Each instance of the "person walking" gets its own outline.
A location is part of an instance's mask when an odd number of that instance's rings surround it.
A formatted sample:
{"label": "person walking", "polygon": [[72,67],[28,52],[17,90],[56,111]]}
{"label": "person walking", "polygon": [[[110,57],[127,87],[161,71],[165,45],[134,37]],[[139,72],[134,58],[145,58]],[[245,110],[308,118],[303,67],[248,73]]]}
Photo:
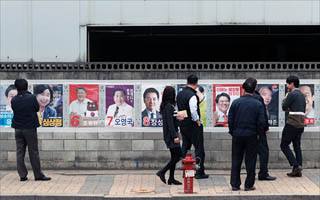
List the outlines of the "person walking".
{"label": "person walking", "polygon": [[[286,85],[288,89],[288,92],[283,100],[282,105],[282,110],[285,111],[286,117],[286,121],[285,126],[282,133],[282,137],[280,146],[282,151],[285,155],[290,165],[294,167],[291,172],[286,174],[290,177],[302,177],[302,162],[301,141],[301,137],[304,131],[304,121],[306,105],[305,97],[302,93],[299,88],[299,84],[300,82],[298,77],[294,76],[289,76],[286,80]],[[294,156],[289,146],[292,141],[293,145],[294,151],[296,156]]]}
{"label": "person walking", "polygon": [[265,180],[269,181],[277,179],[275,178],[277,177],[270,176],[268,172],[268,171],[269,149],[267,139],[267,134],[269,134],[269,125],[267,111],[266,106],[263,99],[260,94],[257,90],[258,87],[257,82],[255,78],[251,79],[255,80],[256,86],[255,92],[253,93],[253,97],[262,103],[264,108],[264,120],[265,118],[264,125],[264,132],[260,132],[262,133],[258,135],[258,152],[260,164],[260,169],[258,175],[258,179],[261,180]]}
{"label": "person walking", "polygon": [[200,169],[197,170],[195,176],[196,179],[204,179],[209,177],[209,175],[205,174],[204,168],[205,156],[204,147],[203,130],[203,126],[201,123],[200,119],[199,99],[196,93],[196,88],[198,88],[198,77],[194,75],[190,75],[187,79],[187,86],[178,94],[177,99],[177,105],[179,111],[187,111],[187,117],[180,121],[179,122],[180,129],[182,136],[183,143],[182,146],[182,154],[184,158],[188,150],[190,150],[192,145],[195,147],[196,163],[200,165]]}
{"label": "person walking", "polygon": [[232,166],[230,183],[233,191],[240,190],[241,181],[240,176],[241,167],[244,155],[245,157],[245,163],[247,174],[245,182],[245,191],[255,190],[254,184],[255,182],[255,171],[257,155],[257,146],[258,144],[257,135],[264,133],[264,125],[265,121],[264,116],[264,111],[263,104],[254,98],[253,95],[256,87],[256,83],[255,79],[249,78],[243,83],[243,87],[245,91],[244,95],[234,101],[233,102],[230,108],[228,118],[229,132],[232,136]]}
{"label": "person walking", "polygon": [[35,96],[28,91],[27,90],[28,86],[28,82],[24,79],[17,79],[14,84],[17,89],[18,93],[12,100],[11,104],[14,115],[12,121],[12,126],[15,130],[16,149],[17,163],[17,170],[20,177],[20,181],[24,181],[28,180],[27,176],[28,172],[24,161],[26,149],[28,147],[30,162],[33,170],[34,176],[36,181],[48,181],[52,179],[45,176],[41,170],[40,160],[39,155],[38,146],[37,129],[40,125],[37,113],[40,107]]}
{"label": "person walking", "polygon": [[167,165],[162,169],[155,174],[159,177],[162,182],[166,183],[165,174],[170,169],[170,173],[168,181],[168,185],[174,184],[175,185],[182,185],[182,183],[174,179],[174,175],[176,164],[181,158],[181,153],[180,140],[178,136],[177,118],[175,117],[176,93],[174,88],[168,85],[164,90],[162,98],[162,102],[160,106],[160,112],[163,118],[163,131],[164,141],[166,145],[170,150],[171,158]]}

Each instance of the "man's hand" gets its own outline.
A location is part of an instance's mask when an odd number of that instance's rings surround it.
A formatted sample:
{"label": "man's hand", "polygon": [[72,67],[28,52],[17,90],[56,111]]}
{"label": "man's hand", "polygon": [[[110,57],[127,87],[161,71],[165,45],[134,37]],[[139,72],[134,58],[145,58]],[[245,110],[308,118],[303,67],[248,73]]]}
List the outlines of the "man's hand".
{"label": "man's hand", "polygon": [[179,138],[175,138],[174,141],[174,143],[180,143],[180,139]]}
{"label": "man's hand", "polygon": [[196,122],[198,126],[201,126],[201,124],[200,120],[197,120]]}
{"label": "man's hand", "polygon": [[285,99],[287,97],[290,92],[287,92],[285,96]]}
{"label": "man's hand", "polygon": [[264,134],[269,134],[271,132],[268,130],[264,132],[266,133]]}

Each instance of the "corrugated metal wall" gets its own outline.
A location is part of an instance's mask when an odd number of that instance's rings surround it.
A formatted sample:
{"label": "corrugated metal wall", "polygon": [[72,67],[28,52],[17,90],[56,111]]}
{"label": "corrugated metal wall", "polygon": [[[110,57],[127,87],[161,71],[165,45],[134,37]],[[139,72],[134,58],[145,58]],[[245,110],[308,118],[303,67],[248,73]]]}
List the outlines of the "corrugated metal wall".
{"label": "corrugated metal wall", "polygon": [[320,25],[320,0],[215,0],[129,0],[87,1],[83,0],[71,1],[46,1],[24,0],[18,1],[0,0],[0,62],[26,62],[30,61],[43,62],[70,62],[85,61],[86,55],[86,25],[105,26],[142,25],[195,25],[199,24],[216,25],[241,24],[249,24],[272,25],[279,24],[284,25],[288,24],[293,25]]}

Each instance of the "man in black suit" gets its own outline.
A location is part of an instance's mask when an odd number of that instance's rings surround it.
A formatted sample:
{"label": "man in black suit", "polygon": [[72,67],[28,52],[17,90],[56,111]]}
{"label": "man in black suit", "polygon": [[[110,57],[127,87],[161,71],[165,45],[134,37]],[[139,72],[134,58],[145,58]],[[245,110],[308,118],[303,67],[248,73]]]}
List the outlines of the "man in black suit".
{"label": "man in black suit", "polygon": [[230,108],[228,118],[229,132],[232,136],[232,166],[230,182],[233,191],[240,190],[241,181],[240,176],[241,166],[244,157],[247,174],[245,185],[245,191],[255,190],[254,184],[255,182],[255,171],[257,155],[257,149],[258,141],[257,136],[260,134],[264,134],[264,127],[265,123],[264,114],[265,114],[263,104],[254,98],[253,96],[256,86],[256,80],[253,78],[248,78],[242,85],[246,93],[238,99],[234,100]]}
{"label": "man in black suit", "polygon": [[143,97],[146,108],[142,113],[142,126],[145,127],[161,127],[162,125],[162,117],[159,111],[157,110],[156,109],[159,102],[159,92],[154,88],[147,88],[144,92]]}
{"label": "man in black suit", "polygon": [[38,147],[37,128],[40,126],[39,121],[37,114],[39,110],[39,105],[37,101],[36,97],[27,91],[28,86],[28,82],[24,79],[17,79],[14,84],[18,91],[18,94],[12,99],[11,104],[14,115],[12,121],[12,126],[15,130],[16,147],[17,163],[17,170],[20,177],[20,181],[26,181],[28,172],[24,162],[26,147],[28,146],[30,160],[34,175],[36,181],[47,181],[52,179],[45,176],[41,170]]}
{"label": "man in black suit", "polygon": [[261,180],[271,181],[276,179],[276,177],[270,176],[268,172],[269,151],[269,149],[267,139],[267,134],[269,134],[269,125],[267,111],[266,104],[265,106],[264,100],[260,94],[257,90],[258,87],[256,79],[252,78],[256,81],[256,89],[254,93],[253,92],[253,97],[259,101],[263,104],[264,112],[264,120],[265,118],[264,125],[264,132],[260,132],[258,136],[258,145],[257,152],[259,156],[260,166],[259,174],[258,175],[258,179]]}
{"label": "man in black suit", "polygon": [[205,160],[204,142],[203,133],[203,126],[200,120],[201,118],[199,104],[200,103],[199,98],[196,94],[196,90],[198,87],[198,77],[194,75],[190,75],[187,79],[187,86],[178,94],[177,98],[177,102],[178,110],[181,111],[186,110],[188,116],[179,122],[180,129],[183,141],[182,148],[182,153],[183,157],[186,156],[187,151],[190,150],[192,145],[195,147],[196,162],[200,165],[200,169],[198,169],[195,175],[195,179],[204,179],[209,177],[209,175],[205,174],[204,164]]}

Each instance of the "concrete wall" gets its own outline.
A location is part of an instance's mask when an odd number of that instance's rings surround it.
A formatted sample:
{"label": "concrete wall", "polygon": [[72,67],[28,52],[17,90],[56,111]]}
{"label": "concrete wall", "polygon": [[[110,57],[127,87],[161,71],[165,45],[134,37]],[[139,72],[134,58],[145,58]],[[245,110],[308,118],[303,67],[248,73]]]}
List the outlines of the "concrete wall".
{"label": "concrete wall", "polygon": [[279,0],[275,1],[265,0],[209,0],[205,1],[189,0],[112,0],[105,1],[97,0],[67,0],[45,1],[23,0],[12,0],[8,1],[0,1],[0,62],[71,62],[86,61],[87,48],[86,44],[87,32],[87,27],[94,26],[116,26],[181,25],[227,25],[231,24],[262,25],[320,25],[320,0]]}
{"label": "concrete wall", "polygon": [[[166,148],[162,138],[162,133],[160,128],[154,129],[149,129],[135,128],[123,130],[122,132],[107,130],[103,128],[79,129],[66,128],[58,129],[47,128],[45,129],[39,129],[38,133],[41,164],[44,169],[115,169],[135,169],[138,161],[139,168],[156,169],[164,166],[170,157],[170,153]],[[213,129],[205,129],[204,143],[206,154],[206,159],[205,166],[210,169],[230,169],[231,165],[231,137],[227,132],[227,128],[217,128]],[[304,168],[320,168],[320,136],[319,127],[313,128],[306,127],[302,139],[303,162]],[[16,148],[13,129],[9,128],[2,128],[0,136],[0,169],[15,169],[16,165]],[[281,134],[282,128],[271,128],[271,132],[268,136],[268,140],[270,152],[269,168],[289,168],[289,164],[280,149]],[[27,155],[27,160],[26,164],[30,167]]]}

